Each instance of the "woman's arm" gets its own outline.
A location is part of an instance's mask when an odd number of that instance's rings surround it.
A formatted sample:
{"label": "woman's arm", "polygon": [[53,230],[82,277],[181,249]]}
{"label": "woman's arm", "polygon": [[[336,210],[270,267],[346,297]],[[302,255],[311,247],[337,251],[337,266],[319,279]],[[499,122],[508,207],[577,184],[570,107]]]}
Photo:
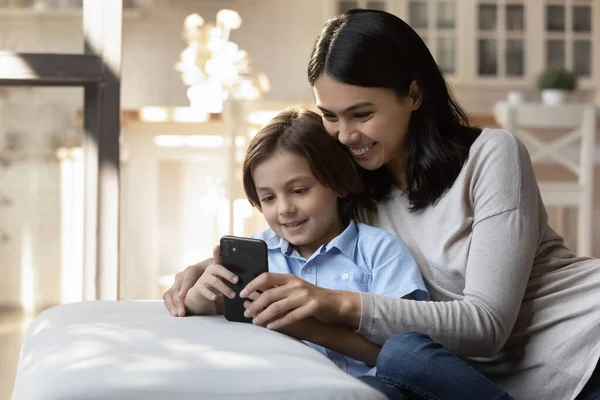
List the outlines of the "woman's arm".
{"label": "woman's arm", "polygon": [[339,325],[319,323],[321,325],[320,329],[316,329],[312,336],[313,336],[312,342],[349,357],[363,362],[368,365],[375,366],[381,347],[369,341],[352,329]]}
{"label": "woman's arm", "polygon": [[[544,211],[539,202],[539,195],[531,163],[524,147],[512,135],[500,131],[488,133],[482,145],[472,151],[466,173],[471,175],[467,180],[468,187],[459,187],[453,195],[470,194],[463,201],[471,203],[463,205],[466,210],[472,209],[472,226],[470,231],[464,233],[468,242],[464,260],[454,260],[466,263],[463,271],[457,271],[453,277],[439,265],[430,266],[421,258],[422,267],[433,268],[426,277],[440,294],[449,287],[462,288],[462,293],[456,290],[448,296],[457,299],[452,301],[418,302],[394,299],[367,293],[361,294],[361,317],[359,333],[375,343],[382,344],[391,334],[412,331],[420,331],[459,356],[488,357],[497,354],[506,343],[517,320],[541,238],[538,226],[543,226]],[[418,232],[439,229],[439,218],[445,217],[434,213],[427,218],[406,217],[406,224],[420,224]],[[436,254],[442,254],[444,243],[439,243],[440,248],[430,250]],[[419,251],[427,255],[428,249],[422,247]],[[427,215],[428,209],[421,215]],[[465,212],[464,218],[470,218]]]}
{"label": "woman's arm", "polygon": [[[354,329],[358,329],[361,317],[361,295],[357,292],[327,289],[315,286],[295,276],[282,274],[265,274],[249,283],[241,294],[262,292],[257,302],[248,305],[248,313],[260,324],[269,321],[268,328],[277,329],[305,318],[314,317],[327,324],[337,324]],[[398,237],[386,231],[358,223],[356,227],[357,238],[356,249],[363,267],[371,270],[371,278],[365,290],[395,298],[413,298],[426,301],[429,297],[416,261],[407,247]]]}
{"label": "woman's arm", "polygon": [[172,286],[163,295],[164,304],[168,311],[174,316],[182,317],[186,315],[186,310],[184,302],[188,292],[196,283],[206,268],[213,263],[213,259],[211,258],[191,266],[188,266],[184,271],[180,272],[175,275],[175,281]]}
{"label": "woman's arm", "polygon": [[281,332],[300,339],[305,340],[324,347],[354,359],[361,361],[370,366],[374,366],[381,347],[369,341],[351,329],[340,325],[330,324],[326,324],[316,319],[311,317],[287,326],[280,330]]}

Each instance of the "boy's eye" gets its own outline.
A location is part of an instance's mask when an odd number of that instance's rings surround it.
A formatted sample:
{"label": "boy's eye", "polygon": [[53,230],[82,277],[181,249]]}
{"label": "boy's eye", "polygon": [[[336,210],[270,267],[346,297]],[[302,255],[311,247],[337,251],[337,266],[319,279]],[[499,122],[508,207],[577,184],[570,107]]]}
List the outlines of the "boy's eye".
{"label": "boy's eye", "polygon": [[292,190],[292,193],[295,194],[300,195],[306,193],[308,190],[308,188],[299,188]]}
{"label": "boy's eye", "polygon": [[335,115],[327,113],[323,113],[322,116],[325,120],[330,121],[334,121],[336,119]]}
{"label": "boy's eye", "polygon": [[359,119],[363,119],[367,118],[372,115],[372,112],[360,112],[362,113],[357,113],[355,114],[355,118]]}
{"label": "boy's eye", "polygon": [[274,196],[266,196],[260,199],[261,204],[262,203],[268,203],[274,200]]}

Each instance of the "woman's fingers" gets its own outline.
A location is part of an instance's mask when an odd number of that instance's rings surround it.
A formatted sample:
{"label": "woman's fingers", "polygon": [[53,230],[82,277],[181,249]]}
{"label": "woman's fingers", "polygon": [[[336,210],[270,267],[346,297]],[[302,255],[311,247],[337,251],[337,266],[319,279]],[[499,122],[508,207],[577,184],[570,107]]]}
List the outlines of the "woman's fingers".
{"label": "woman's fingers", "polygon": [[[167,309],[172,316],[176,316],[178,315],[173,297],[172,287],[163,294],[163,298],[164,304]],[[177,290],[178,294],[179,290]]]}
{"label": "woman's fingers", "polygon": [[188,290],[192,288],[201,276],[203,272],[203,270],[198,263],[194,265],[189,266],[183,271],[183,275],[180,287],[180,291],[179,296],[181,298],[185,298]]}
{"label": "woman's fingers", "polygon": [[175,294],[176,288],[174,284],[172,296],[174,304],[176,307],[177,315],[181,317],[185,316],[185,308],[184,301],[186,297],[187,293],[196,283],[203,273],[204,269],[200,264],[196,264],[186,268],[183,272],[183,276],[179,287],[179,291]]}
{"label": "woman's fingers", "polygon": [[170,313],[174,316],[179,316],[178,307],[183,307],[183,303],[179,301],[179,294],[181,290],[181,286],[183,279],[183,272],[180,272],[175,275],[175,281],[171,287],[163,295],[163,299],[165,306]]}
{"label": "woman's fingers", "polygon": [[175,281],[171,287],[163,294],[163,298],[165,306],[173,316],[185,316],[185,306],[184,301],[188,292],[196,283],[203,273],[205,269],[212,263],[212,259],[208,259],[191,266],[188,266],[184,271],[180,272],[175,275]]}

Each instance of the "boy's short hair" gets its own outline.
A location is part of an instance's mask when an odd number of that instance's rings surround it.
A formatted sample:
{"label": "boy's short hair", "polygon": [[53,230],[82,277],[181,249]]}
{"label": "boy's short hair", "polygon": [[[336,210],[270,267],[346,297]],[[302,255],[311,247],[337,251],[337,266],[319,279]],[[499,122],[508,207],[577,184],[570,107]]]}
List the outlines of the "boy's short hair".
{"label": "boy's short hair", "polygon": [[357,217],[359,209],[364,204],[365,187],[361,171],[348,149],[328,134],[323,125],[321,116],[303,107],[295,106],[283,110],[261,129],[251,141],[247,150],[243,166],[243,183],[245,192],[248,199],[253,206],[261,210],[260,202],[252,175],[253,168],[271,156],[277,151],[285,152],[305,158],[309,164],[312,172],[322,184],[334,190],[341,197],[338,204],[341,219],[346,222]]}

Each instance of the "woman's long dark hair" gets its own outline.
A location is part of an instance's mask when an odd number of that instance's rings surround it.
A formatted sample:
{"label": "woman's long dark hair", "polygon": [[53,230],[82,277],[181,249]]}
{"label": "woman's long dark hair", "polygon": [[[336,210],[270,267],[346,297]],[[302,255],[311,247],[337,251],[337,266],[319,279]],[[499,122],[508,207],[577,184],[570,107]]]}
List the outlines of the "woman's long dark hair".
{"label": "woman's long dark hair", "polygon": [[[420,108],[412,112],[409,130],[404,143],[404,154],[400,156],[406,161],[406,191],[413,211],[422,210],[435,203],[453,184],[467,159],[470,147],[481,131],[477,128],[470,127],[467,115],[450,93],[445,80],[428,48],[415,31],[398,17],[380,10],[351,10],[328,21],[317,38],[312,53],[308,68],[308,78],[311,85],[323,74],[343,83],[365,87],[390,88],[403,97],[409,94],[410,84],[414,81],[420,90],[422,98]],[[390,170],[384,166],[375,171],[365,171],[366,179],[373,200],[379,200],[388,195],[394,183]]]}

